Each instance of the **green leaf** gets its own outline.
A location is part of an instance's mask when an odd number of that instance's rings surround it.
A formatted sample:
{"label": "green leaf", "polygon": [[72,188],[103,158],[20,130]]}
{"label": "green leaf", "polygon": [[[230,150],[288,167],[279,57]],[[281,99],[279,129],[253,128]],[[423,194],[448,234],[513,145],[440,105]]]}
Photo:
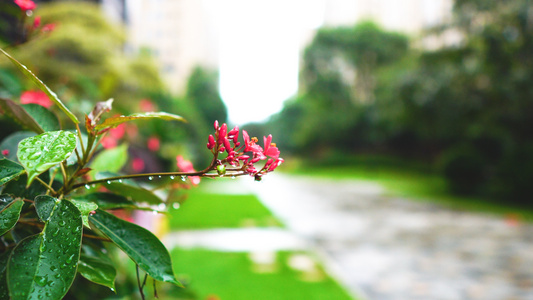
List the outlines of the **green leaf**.
{"label": "green leaf", "polygon": [[0,300],[9,300],[9,296],[7,282],[6,278],[7,272],[7,265],[9,257],[11,253],[11,250],[4,251],[6,252],[0,254]]}
{"label": "green leaf", "polygon": [[[27,113],[37,122],[44,131],[51,131],[60,130],[60,124],[58,119],[56,115],[52,112],[46,108],[40,105],[36,104],[24,104],[22,106]],[[37,132],[40,133],[42,132]]]}
{"label": "green leaf", "polygon": [[10,160],[18,162],[17,154],[18,146],[19,142],[24,139],[28,137],[34,136],[37,135],[33,132],[27,131],[18,131],[8,136],[4,139],[0,145],[0,151],[8,150],[6,151],[10,152],[5,156],[0,153],[0,157],[4,157]]}
{"label": "green leaf", "polygon": [[111,149],[106,149],[100,152],[94,159],[90,166],[93,172],[100,172],[107,171],[115,173],[120,171],[126,163],[128,159],[128,144],[123,144],[119,146]]}
{"label": "green leaf", "polygon": [[57,202],[49,219],[46,223],[42,233],[28,237],[19,243],[15,248],[8,263],[7,272],[7,281],[10,295],[12,300],[27,299],[62,299],[68,291],[75,277],[80,254],[82,233],[82,223],[80,211],[69,201],[63,200]]}
{"label": "green leaf", "polygon": [[7,232],[16,224],[19,219],[21,210],[23,206],[24,202],[23,200],[15,200],[8,205],[0,211],[0,236],[4,235]]}
{"label": "green leaf", "polygon": [[170,256],[167,250],[158,238],[149,231],[139,226],[123,220],[111,214],[98,209],[97,213],[89,217],[91,224],[100,231],[127,254],[131,259],[152,277],[157,280],[174,283],[181,285],[175,278],[172,267]]}
{"label": "green leaf", "polygon": [[57,204],[56,202],[59,201],[55,198],[47,195],[42,195],[35,197],[35,205],[36,211],[41,221],[45,222],[48,221],[53,211],[53,210]]}
{"label": "green leaf", "polygon": [[20,165],[10,160],[6,159],[0,159],[0,186],[1,186],[10,181],[18,177],[24,173],[24,168]]}
{"label": "green leaf", "polygon": [[110,193],[100,192],[96,192],[94,193],[88,194],[76,197],[75,200],[80,201],[93,202],[97,204],[100,209],[105,210],[109,209],[126,208],[136,208],[135,204],[124,196]]}
{"label": "green leaf", "polygon": [[108,262],[104,261],[100,258],[95,257],[81,254],[79,263],[78,268],[78,272],[85,278],[93,282],[110,288],[114,290],[114,286],[116,274],[116,270],[113,265]]}
{"label": "green leaf", "polygon": [[15,59],[2,49],[0,47],[0,52],[2,52],[24,75],[32,80],[42,91],[46,93],[49,98],[76,124],[79,122],[75,115],[67,108],[53,91],[47,86],[35,75],[25,66]]}
{"label": "green leaf", "polygon": [[[104,186],[109,190],[132,199],[135,202],[153,204],[158,204],[163,202],[162,199],[157,196],[149,190],[142,187],[136,182],[133,180],[125,179],[121,182],[117,181],[111,181]],[[95,174],[96,179],[103,179],[117,176],[119,175],[108,172],[103,172]]]}
{"label": "green leaf", "polygon": [[99,208],[97,204],[92,202],[82,201],[70,200],[80,211],[81,212],[83,225],[84,225],[89,228],[91,228],[89,224],[88,219],[89,214],[93,211],[95,211]]}
{"label": "green leaf", "polygon": [[50,132],[46,132],[37,136],[24,139],[19,144],[19,148],[17,153],[17,157],[28,173],[28,186],[35,178],[37,176],[50,168],[60,163],[69,157],[72,153],[76,146],[76,136],[74,133],[67,131],[54,131]]}
{"label": "green leaf", "polygon": [[8,116],[16,122],[26,128],[37,133],[41,133],[46,132],[39,124],[23,107],[11,100],[7,99],[0,98],[0,110],[4,112],[4,114]]}
{"label": "green leaf", "polygon": [[178,115],[171,114],[164,112],[147,112],[145,113],[138,113],[127,116],[112,117],[107,119],[101,124],[95,126],[96,130],[100,130],[106,128],[112,128],[117,126],[121,124],[132,120],[145,119],[153,119],[151,118],[166,120],[173,120],[186,122],[184,118]]}

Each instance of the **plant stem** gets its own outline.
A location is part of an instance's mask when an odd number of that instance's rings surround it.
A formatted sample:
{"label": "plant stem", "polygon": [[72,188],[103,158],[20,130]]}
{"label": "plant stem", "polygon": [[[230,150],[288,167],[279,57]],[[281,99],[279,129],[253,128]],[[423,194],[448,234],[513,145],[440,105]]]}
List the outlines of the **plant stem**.
{"label": "plant stem", "polygon": [[140,278],[139,273],[139,267],[136,263],[136,271],[137,281],[139,289],[139,294],[140,292],[141,298],[143,300],[145,300],[145,298],[143,290],[143,286],[141,286]]}
{"label": "plant stem", "polygon": [[48,184],[38,177],[35,177],[37,181],[38,181],[43,185],[49,190],[53,192],[51,193],[55,193],[54,189],[51,187],[52,186]]}
{"label": "plant stem", "polygon": [[87,234],[83,234],[83,237],[94,239],[95,239],[108,242],[112,242],[112,241],[106,238],[98,236]]}
{"label": "plant stem", "polygon": [[[82,153],[83,154],[85,154],[86,148],[84,146],[83,139],[82,137],[80,128],[78,123],[76,123],[76,126],[78,135],[80,142]],[[78,154],[77,152],[76,150],[76,154]],[[78,157],[79,159],[79,156]]]}
{"label": "plant stem", "polygon": [[201,171],[193,172],[170,172],[148,173],[123,175],[96,180],[89,181],[76,184],[72,185],[70,190],[74,190],[84,186],[108,182],[109,181],[116,181],[124,179],[141,178],[155,177],[162,176],[196,176],[213,177],[218,177],[218,174],[214,176],[215,174],[211,175],[205,174],[208,172],[216,168],[216,155],[208,167]]}

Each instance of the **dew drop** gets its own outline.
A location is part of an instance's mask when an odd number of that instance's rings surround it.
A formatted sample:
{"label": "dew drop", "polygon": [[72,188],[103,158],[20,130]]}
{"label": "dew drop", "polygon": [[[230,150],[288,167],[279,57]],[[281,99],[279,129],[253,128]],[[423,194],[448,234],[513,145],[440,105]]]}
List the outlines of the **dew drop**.
{"label": "dew drop", "polygon": [[176,179],[175,178],[175,176],[171,175],[170,178],[172,180]]}
{"label": "dew drop", "polygon": [[155,210],[151,212],[155,215],[156,215],[159,213]]}
{"label": "dew drop", "polygon": [[161,211],[166,209],[166,205],[163,203],[162,203],[158,205],[158,210]]}
{"label": "dew drop", "polygon": [[179,209],[180,205],[178,202],[174,202],[176,203],[173,203],[172,207],[175,209]]}
{"label": "dew drop", "polygon": [[120,184],[121,183],[124,181],[121,179],[118,180]]}
{"label": "dew drop", "polygon": [[181,176],[181,181],[186,181],[186,176],[181,175],[183,176]]}
{"label": "dew drop", "polygon": [[68,264],[70,264],[71,263],[75,255],[76,254],[73,254],[64,261]]}
{"label": "dew drop", "polygon": [[160,179],[163,177],[160,175],[157,177]]}
{"label": "dew drop", "polygon": [[86,189],[90,189],[90,187],[87,183],[85,186]]}
{"label": "dew drop", "polygon": [[236,179],[236,176],[231,176],[231,179]]}
{"label": "dew drop", "polygon": [[46,277],[44,276],[36,276],[35,278],[35,282],[39,285],[44,287],[48,282]]}
{"label": "dew drop", "polygon": [[149,176],[148,179],[149,180],[153,180],[153,176]]}
{"label": "dew drop", "polygon": [[107,184],[111,184],[111,181],[109,180],[108,179]]}

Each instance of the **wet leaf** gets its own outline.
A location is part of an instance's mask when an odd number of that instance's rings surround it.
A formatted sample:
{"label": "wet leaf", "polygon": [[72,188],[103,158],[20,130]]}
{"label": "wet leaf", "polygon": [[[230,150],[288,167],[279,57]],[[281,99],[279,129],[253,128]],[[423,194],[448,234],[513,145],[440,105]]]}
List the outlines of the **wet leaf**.
{"label": "wet leaf", "polygon": [[174,283],[181,285],[175,278],[172,267],[170,256],[167,250],[158,238],[149,231],[139,226],[123,220],[111,214],[98,209],[97,213],[89,217],[91,224],[100,231],[116,245],[120,248],[137,264],[152,277],[157,280]]}
{"label": "wet leaf", "polygon": [[70,287],[75,277],[80,254],[82,233],[82,223],[80,211],[69,201],[63,200],[56,203],[49,219],[46,223],[42,233],[28,237],[19,243],[15,248],[8,263],[7,272],[7,281],[10,295],[12,300],[27,299],[62,299]]}
{"label": "wet leaf", "polygon": [[112,264],[97,257],[90,256],[86,255],[81,255],[78,267],[78,272],[85,278],[95,283],[114,289],[114,286],[116,274],[116,270]]}
{"label": "wet leaf", "polygon": [[95,157],[90,166],[94,172],[100,172],[107,171],[115,173],[120,171],[126,163],[128,159],[128,144],[123,144],[119,146],[111,149],[106,149],[102,151]]}
{"label": "wet leaf", "polygon": [[67,131],[53,131],[51,132],[46,132],[42,134],[22,140],[19,144],[17,155],[18,159],[26,170],[28,177],[28,185],[40,174],[52,167],[60,163],[69,157],[72,153],[76,146],[76,136],[74,133]]}
{"label": "wet leaf", "polygon": [[32,131],[37,133],[41,133],[46,132],[33,117],[20,105],[11,100],[7,99],[0,98],[0,108],[4,113],[6,115],[22,126]]}
{"label": "wet leaf", "polygon": [[134,203],[125,197],[121,195],[109,193],[101,192],[97,192],[88,194],[74,198],[78,201],[82,201],[93,202],[97,204],[99,208],[105,210],[109,209],[126,208],[132,208],[136,207]]}
{"label": "wet leaf", "polygon": [[7,232],[16,224],[19,219],[21,210],[24,204],[23,200],[15,200],[2,209],[0,211],[0,236],[5,234]]}
{"label": "wet leaf", "polygon": [[36,211],[41,221],[45,222],[48,221],[51,215],[54,208],[57,204],[56,202],[59,201],[55,198],[47,195],[42,195],[35,197],[35,205]]}
{"label": "wet leaf", "polygon": [[0,159],[0,186],[1,186],[10,181],[18,177],[23,174],[25,173],[24,168],[20,165],[10,160],[6,159]]}
{"label": "wet leaf", "polygon": [[[58,119],[56,115],[52,112],[46,108],[40,105],[36,104],[26,104],[22,106],[27,113],[37,122],[44,131],[51,131],[60,130],[60,124]],[[41,133],[40,131],[36,133]]]}
{"label": "wet leaf", "polygon": [[89,222],[88,221],[88,217],[91,212],[96,210],[98,209],[98,205],[96,203],[84,201],[70,200],[80,211],[81,212],[83,225],[84,225],[89,228],[90,228]]}
{"label": "wet leaf", "polygon": [[[104,185],[107,189],[121,195],[131,198],[135,202],[153,204],[158,204],[164,201],[149,190],[144,188],[134,181],[129,179],[126,179],[121,182],[117,181],[111,181]],[[118,176],[118,175],[113,173],[107,172],[102,172],[96,174],[96,179],[103,179]]]}
{"label": "wet leaf", "polygon": [[173,120],[186,122],[184,118],[178,115],[171,114],[164,112],[147,112],[145,113],[138,113],[127,116],[112,117],[107,119],[101,124],[96,125],[96,130],[101,130],[107,128],[113,128],[121,124],[132,120],[147,119],[152,119]]}
{"label": "wet leaf", "polygon": [[32,80],[42,91],[46,93],[49,98],[76,124],[79,122],[75,115],[67,108],[53,91],[47,86],[34,74],[24,65],[22,64],[2,49],[0,47],[0,52],[4,54],[24,75]]}

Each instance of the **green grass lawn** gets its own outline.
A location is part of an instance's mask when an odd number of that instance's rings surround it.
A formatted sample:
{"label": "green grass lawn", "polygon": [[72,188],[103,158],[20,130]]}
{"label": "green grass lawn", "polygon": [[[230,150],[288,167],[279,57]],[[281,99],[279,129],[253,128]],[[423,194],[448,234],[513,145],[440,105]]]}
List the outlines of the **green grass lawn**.
{"label": "green grass lawn", "polygon": [[404,161],[392,158],[372,156],[355,156],[346,159],[342,165],[335,162],[313,163],[298,163],[287,168],[290,174],[338,179],[348,179],[372,181],[380,184],[386,188],[387,194],[409,198],[415,200],[435,202],[447,207],[460,210],[485,212],[504,216],[511,215],[533,223],[533,210],[515,205],[489,199],[478,197],[457,196],[450,193],[443,177],[429,171],[429,167],[412,162]]}
{"label": "green grass lawn", "polygon": [[175,294],[175,298],[183,294],[195,295],[199,299],[242,300],[335,300],[348,300],[353,299],[338,284],[325,274],[319,265],[312,273],[292,270],[287,263],[289,257],[295,253],[288,252],[278,252],[273,264],[261,272],[253,271],[259,268],[249,258],[248,253],[236,252],[221,252],[196,249],[192,250],[174,249],[171,253],[175,271],[179,278],[187,285],[186,289]]}
{"label": "green grass lawn", "polygon": [[281,224],[263,204],[253,195],[233,195],[209,193],[198,189],[190,191],[189,195],[186,201],[180,205],[179,209],[169,208],[169,226],[171,230],[186,229],[227,228],[246,227],[252,226],[257,227],[282,226]]}
{"label": "green grass lawn", "polygon": [[[169,299],[228,300],[277,300],[314,300],[348,300],[352,299],[344,289],[326,274],[318,262],[312,272],[295,271],[289,267],[287,262],[294,252],[277,252],[273,264],[259,265],[252,262],[249,252],[225,252],[203,249],[177,249],[170,250],[174,267],[179,279],[186,284],[187,288],[179,289],[167,284],[161,285],[158,289],[160,293]],[[168,213],[170,230],[224,228],[235,228],[251,226],[267,227],[282,225],[263,204],[253,195],[233,195],[213,193],[201,187],[190,191],[187,200],[181,204],[179,209],[170,208]],[[151,287],[147,286],[146,296],[151,294]]]}

